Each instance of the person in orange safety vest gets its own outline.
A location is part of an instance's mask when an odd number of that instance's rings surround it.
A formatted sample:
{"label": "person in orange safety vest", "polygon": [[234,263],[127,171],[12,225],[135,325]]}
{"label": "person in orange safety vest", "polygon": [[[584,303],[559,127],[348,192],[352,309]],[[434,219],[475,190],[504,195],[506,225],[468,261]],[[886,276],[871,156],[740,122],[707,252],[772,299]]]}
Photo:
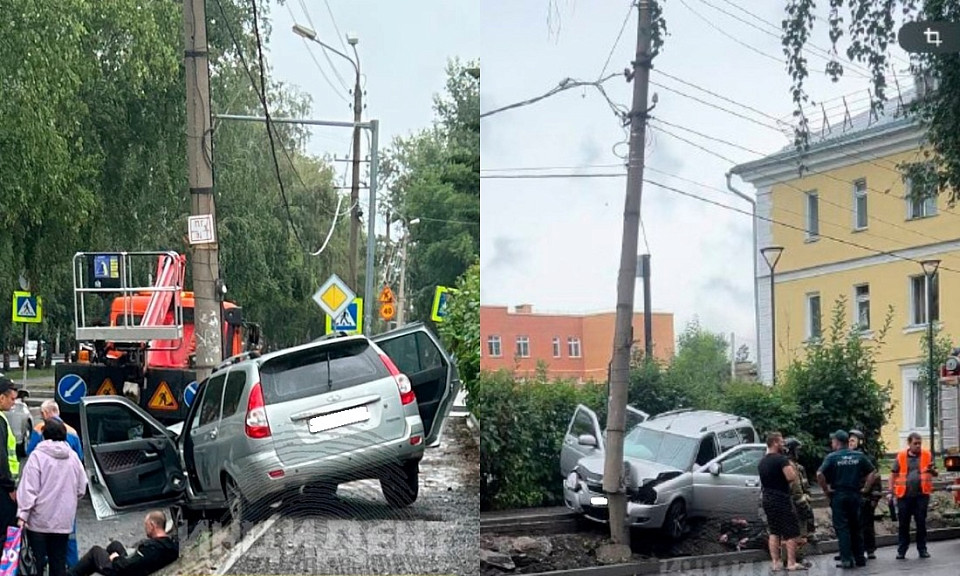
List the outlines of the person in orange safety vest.
{"label": "person in orange safety vest", "polygon": [[889,481],[889,489],[896,496],[899,520],[898,549],[896,558],[903,561],[910,544],[910,525],[911,517],[915,519],[917,548],[920,558],[929,558],[926,537],[926,521],[930,498],[933,491],[933,477],[938,475],[930,450],[922,449],[922,437],[918,432],[912,432],[908,437],[908,447],[899,452],[893,465]]}

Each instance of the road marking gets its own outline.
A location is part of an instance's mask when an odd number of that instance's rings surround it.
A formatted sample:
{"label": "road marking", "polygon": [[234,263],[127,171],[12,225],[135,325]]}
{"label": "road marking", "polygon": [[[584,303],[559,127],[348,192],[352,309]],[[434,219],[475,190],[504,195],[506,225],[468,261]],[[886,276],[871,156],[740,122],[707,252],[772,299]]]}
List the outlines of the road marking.
{"label": "road marking", "polygon": [[216,570],[215,574],[220,575],[226,574],[238,560],[244,556],[249,550],[263,535],[268,530],[276,523],[279,518],[280,514],[276,513],[260,524],[243,538],[240,543],[233,548],[224,563]]}

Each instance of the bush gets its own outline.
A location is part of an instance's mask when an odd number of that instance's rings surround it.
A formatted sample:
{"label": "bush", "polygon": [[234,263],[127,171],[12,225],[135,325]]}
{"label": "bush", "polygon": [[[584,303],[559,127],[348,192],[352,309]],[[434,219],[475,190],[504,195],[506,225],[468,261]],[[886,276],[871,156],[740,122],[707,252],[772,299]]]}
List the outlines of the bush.
{"label": "bush", "polygon": [[883,459],[885,448],[880,432],[892,411],[891,384],[878,384],[874,378],[875,362],[875,348],[881,345],[891,322],[893,312],[889,312],[874,344],[867,341],[856,327],[849,328],[846,323],[846,299],[841,297],[835,304],[830,328],[825,338],[807,345],[805,358],[791,363],[783,377],[784,397],[799,408],[796,420],[797,427],[809,438],[801,452],[801,463],[809,470],[816,470],[829,450],[829,435],[838,429],[849,430],[856,427],[867,435],[867,452],[878,460]]}
{"label": "bush", "polygon": [[576,406],[582,402],[598,412],[605,397],[605,386],[592,383],[579,386],[571,381],[558,380],[550,381],[541,375],[526,381],[518,381],[507,370],[494,373],[482,372],[479,379],[480,400],[473,406],[481,423],[481,510],[557,505],[562,504],[562,482],[559,457],[564,435]]}
{"label": "bush", "polygon": [[478,394],[477,387],[480,369],[480,273],[479,259],[459,280],[456,288],[457,293],[450,298],[447,305],[449,311],[444,321],[439,324],[438,330],[448,351],[456,357],[460,377],[467,392],[467,408],[479,418],[474,410]]}
{"label": "bush", "polygon": [[766,386],[760,382],[732,382],[726,386],[722,411],[749,418],[759,435],[758,442],[764,442],[767,432],[780,431],[785,437],[796,436],[799,432],[797,425],[798,407],[792,400],[785,398],[783,388]]}

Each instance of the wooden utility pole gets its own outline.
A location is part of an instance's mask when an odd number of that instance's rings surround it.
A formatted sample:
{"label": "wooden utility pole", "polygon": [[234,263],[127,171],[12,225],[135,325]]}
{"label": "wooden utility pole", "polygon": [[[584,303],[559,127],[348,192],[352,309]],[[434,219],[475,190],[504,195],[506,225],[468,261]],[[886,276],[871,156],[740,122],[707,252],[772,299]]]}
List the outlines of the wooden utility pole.
{"label": "wooden utility pole", "polygon": [[[349,245],[349,285],[352,290],[358,290],[358,278],[359,256],[358,248],[360,223],[359,204],[361,136],[361,130],[359,126],[362,112],[362,96],[359,67],[357,67],[354,91],[354,99],[353,106],[355,127],[353,137],[352,180],[350,201],[352,206],[351,211]],[[373,305],[369,295],[364,293],[364,298]],[[374,214],[367,217],[373,218]]]}
{"label": "wooden utility pole", "polygon": [[626,497],[621,480],[624,465],[623,447],[631,350],[633,341],[634,294],[636,282],[637,255],[644,162],[645,132],[648,110],[648,96],[649,72],[651,66],[652,14],[650,0],[640,0],[636,54],[633,64],[633,97],[630,119],[629,157],[620,268],[619,273],[614,345],[609,390],[606,446],[603,488],[608,500],[611,539],[615,545],[629,545],[627,528],[625,524],[626,508]]}
{"label": "wooden utility pole", "polygon": [[198,381],[207,377],[222,359],[220,302],[217,294],[219,274],[218,247],[216,233],[215,197],[213,187],[211,113],[205,11],[204,0],[184,0],[184,25],[185,49],[184,56],[187,104],[187,164],[192,216],[209,215],[213,218],[214,243],[192,245],[192,279],[195,305],[195,367]]}

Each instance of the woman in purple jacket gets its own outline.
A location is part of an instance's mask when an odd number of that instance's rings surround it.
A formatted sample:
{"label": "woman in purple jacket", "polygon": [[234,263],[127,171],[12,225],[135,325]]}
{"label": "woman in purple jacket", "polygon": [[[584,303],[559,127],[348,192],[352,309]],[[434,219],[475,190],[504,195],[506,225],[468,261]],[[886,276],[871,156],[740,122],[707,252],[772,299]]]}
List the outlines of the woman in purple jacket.
{"label": "woman in purple jacket", "polygon": [[43,440],[31,455],[23,468],[17,494],[19,526],[26,526],[29,544],[34,550],[39,573],[43,574],[49,557],[49,576],[64,576],[66,572],[66,558],[68,539],[73,527],[78,503],[85,493],[87,484],[82,464],[67,442],[67,431],[65,425],[59,420],[51,418],[44,421]]}

